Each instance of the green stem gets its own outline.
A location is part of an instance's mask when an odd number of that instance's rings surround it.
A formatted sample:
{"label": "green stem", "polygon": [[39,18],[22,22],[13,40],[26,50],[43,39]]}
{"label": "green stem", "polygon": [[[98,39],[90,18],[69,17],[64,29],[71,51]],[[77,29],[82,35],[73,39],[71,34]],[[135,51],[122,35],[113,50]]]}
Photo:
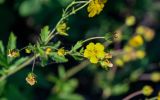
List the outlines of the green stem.
{"label": "green stem", "polygon": [[20,65],[16,68],[13,70],[13,69],[8,72],[10,73],[6,73],[8,74],[0,77],[0,81],[2,81],[9,77],[11,75],[22,69],[31,63],[34,59],[38,57],[40,55],[35,56],[37,57],[34,56],[27,59],[24,63]]}
{"label": "green stem", "polygon": [[[63,14],[61,19],[59,20],[54,29],[50,32],[49,36],[52,36],[53,35],[55,31],[57,26],[64,20],[70,16],[74,14],[83,8],[87,5],[88,5],[91,0],[89,1],[79,1],[71,3],[69,6],[68,5],[64,12],[64,14]],[[70,14],[65,15],[68,9],[75,4],[82,4],[80,3],[85,3],[85,4],[74,10],[74,13],[73,11],[69,13]],[[54,37],[55,36],[51,37],[48,41],[48,42]]]}
{"label": "green stem", "polygon": [[70,69],[66,72],[66,77],[63,79],[66,80],[74,75],[78,72],[85,68],[86,66],[87,68],[87,66],[90,62],[86,60],[87,61],[84,61],[78,65]]}
{"label": "green stem", "polygon": [[105,39],[105,37],[91,37],[93,38],[89,38],[83,41],[83,43],[87,42],[91,40],[98,39]]}
{"label": "green stem", "polygon": [[133,93],[122,99],[123,100],[129,100],[134,97],[142,94],[142,91],[137,91]]}

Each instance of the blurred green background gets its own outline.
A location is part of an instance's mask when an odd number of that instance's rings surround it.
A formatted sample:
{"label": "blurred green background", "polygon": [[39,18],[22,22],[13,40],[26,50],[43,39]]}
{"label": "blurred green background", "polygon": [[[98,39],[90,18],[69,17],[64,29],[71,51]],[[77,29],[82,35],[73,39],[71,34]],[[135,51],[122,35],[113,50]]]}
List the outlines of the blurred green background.
{"label": "blurred green background", "polygon": [[[38,83],[34,86],[30,86],[26,83],[25,78],[28,72],[30,72],[32,65],[28,66],[22,70],[13,75],[9,77],[6,81],[0,82],[0,100],[84,100],[119,100],[124,97],[133,92],[141,89],[146,84],[153,86],[154,90],[152,96],[156,96],[158,91],[160,90],[160,81],[156,82],[149,80],[140,80],[136,78],[136,80],[131,82],[130,77],[139,74],[141,74],[136,77],[154,72],[160,72],[160,32],[160,5],[160,0],[108,0],[103,11],[95,17],[89,18],[86,8],[80,11],[76,14],[70,17],[67,22],[70,28],[68,37],[64,37],[58,36],[52,41],[63,40],[62,45],[67,48],[70,48],[76,41],[84,39],[89,37],[96,36],[102,36],[109,32],[115,32],[119,28],[125,24],[125,18],[130,15],[136,16],[136,24],[130,27],[125,27],[122,33],[122,36],[127,37],[117,44],[121,47],[117,49],[122,49],[123,47],[132,36],[135,32],[138,25],[143,25],[149,27],[155,31],[155,37],[152,41],[144,43],[143,47],[146,53],[146,57],[140,60],[131,61],[125,64],[122,68],[118,68],[113,79],[112,73],[111,69],[107,71],[98,66],[90,64],[86,64],[87,67],[71,78],[71,79],[64,82],[58,77],[63,77],[64,71],[77,65],[81,63],[81,61],[76,61],[72,58],[70,58],[69,62],[62,64],[50,64],[43,68],[43,67],[36,65],[35,72],[37,76]],[[14,32],[17,37],[17,42],[18,48],[22,48],[30,43],[35,43],[38,36],[42,27],[46,25],[49,25],[51,29],[52,29],[61,17],[62,11],[72,0],[0,0],[0,41],[1,39],[6,46],[10,32]],[[110,50],[114,49],[114,43],[107,48]],[[146,98],[143,96],[139,96],[136,98]]]}

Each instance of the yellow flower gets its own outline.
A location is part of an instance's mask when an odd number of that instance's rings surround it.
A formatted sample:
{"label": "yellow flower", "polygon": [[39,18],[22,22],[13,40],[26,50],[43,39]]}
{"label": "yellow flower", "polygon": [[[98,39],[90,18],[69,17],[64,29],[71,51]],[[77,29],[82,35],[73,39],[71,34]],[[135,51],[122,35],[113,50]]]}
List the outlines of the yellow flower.
{"label": "yellow flower", "polygon": [[97,15],[103,10],[104,6],[104,4],[108,1],[106,0],[92,0],[89,4],[87,10],[89,13],[90,14],[87,16],[91,17],[95,17],[93,16]]}
{"label": "yellow flower", "polygon": [[144,58],[145,56],[145,51],[141,50],[137,50],[139,51],[136,51],[136,57],[140,59]]}
{"label": "yellow flower", "polygon": [[84,51],[84,57],[88,58],[89,60],[90,58],[90,62],[93,63],[98,63],[99,60],[104,58],[105,57],[104,46],[102,44],[98,43],[94,44],[95,43],[89,43],[86,47],[86,49]]}
{"label": "yellow flower", "polygon": [[129,45],[134,47],[138,47],[142,45],[143,45],[143,39],[141,35],[137,35],[135,36],[129,40]]}
{"label": "yellow flower", "polygon": [[12,49],[14,50],[9,50],[8,53],[9,58],[10,57],[15,57],[13,58],[20,56],[20,54],[18,50],[16,49]]}
{"label": "yellow flower", "polygon": [[66,36],[68,36],[67,32],[66,31],[70,28],[66,26],[68,25],[67,24],[63,22],[61,22],[56,28],[56,29],[58,33],[58,34]]}
{"label": "yellow flower", "polygon": [[27,48],[26,47],[25,52],[29,54],[30,52],[31,54],[31,49]]}
{"label": "yellow flower", "polygon": [[150,41],[154,38],[155,34],[154,30],[148,27],[144,26],[139,26],[138,28],[137,26],[136,33],[139,34],[143,35],[143,36],[146,41]]}
{"label": "yellow flower", "polygon": [[135,24],[136,18],[133,16],[128,16],[125,21],[125,23],[127,26],[131,26]]}
{"label": "yellow flower", "polygon": [[66,52],[65,52],[64,48],[60,48],[59,50],[58,48],[57,54],[60,56],[64,56]]}
{"label": "yellow flower", "polygon": [[127,54],[124,54],[122,57],[123,61],[126,62],[130,62],[128,61],[132,60],[131,56]]}
{"label": "yellow flower", "polygon": [[142,88],[142,93],[146,96],[150,96],[153,92],[153,88],[150,86],[147,85]]}
{"label": "yellow flower", "polygon": [[158,72],[153,72],[151,75],[151,80],[154,82],[159,82],[160,80],[160,73]]}
{"label": "yellow flower", "polygon": [[33,73],[29,73],[26,78],[27,83],[32,86],[36,83],[37,83],[36,79],[36,75]]}
{"label": "yellow flower", "polygon": [[51,53],[52,49],[51,48],[47,48],[45,51],[46,55],[49,55]]}
{"label": "yellow flower", "polygon": [[145,26],[138,26],[136,29],[136,33],[139,34],[144,34],[145,30]]}
{"label": "yellow flower", "polygon": [[144,34],[144,38],[146,41],[150,41],[154,38],[155,34],[154,30],[150,28],[146,27],[145,30]]}

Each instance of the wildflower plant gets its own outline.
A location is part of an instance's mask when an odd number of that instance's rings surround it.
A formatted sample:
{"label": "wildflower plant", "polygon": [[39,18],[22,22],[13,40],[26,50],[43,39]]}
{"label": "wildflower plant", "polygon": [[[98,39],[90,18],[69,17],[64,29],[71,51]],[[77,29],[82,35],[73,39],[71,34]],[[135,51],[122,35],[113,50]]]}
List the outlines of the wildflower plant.
{"label": "wildflower plant", "polygon": [[[136,91],[126,96],[124,96],[123,100],[130,100],[139,95],[149,98],[156,93],[156,96],[148,100],[155,100],[160,98],[160,93],[157,92],[156,86],[151,86],[146,84],[147,82],[142,87],[138,85],[139,81],[151,81],[152,83],[156,83],[160,82],[160,74],[158,70],[151,72],[150,71],[146,73],[145,71],[150,69],[154,70],[156,64],[149,64],[150,60],[148,56],[147,43],[152,41],[156,35],[154,30],[149,25],[145,25],[146,22],[139,23],[142,14],[134,13],[130,14],[130,10],[123,6],[132,1],[123,1],[123,0],[114,2],[106,0],[70,0],[66,1],[60,0],[56,0],[59,2],[67,2],[68,4],[62,11],[59,21],[52,27],[48,25],[43,26],[40,31],[36,39],[35,43],[30,43],[22,48],[18,48],[17,38],[12,31],[9,37],[7,46],[5,47],[3,42],[0,40],[0,67],[0,90],[0,100],[1,98],[1,93],[5,87],[6,83],[10,84],[10,79],[12,79],[10,76],[27,66],[31,65],[31,68],[27,68],[30,70],[25,70],[23,78],[21,82],[28,83],[23,85],[27,86],[27,85],[31,86],[40,87],[45,84],[44,88],[49,87],[50,92],[48,95],[48,100],[85,100],[85,96],[80,96],[82,95],[76,93],[77,91],[77,87],[84,83],[85,84],[88,82],[92,86],[94,90],[98,90],[101,94],[99,99],[103,99],[105,100],[111,97],[118,96],[123,95],[130,90],[132,83],[136,83],[136,86],[133,86]],[[76,34],[69,33],[74,29],[70,21],[70,16],[77,14],[81,10],[84,9],[87,13],[87,15],[82,17],[86,17],[91,20],[96,19],[96,15],[100,19],[98,23],[98,27],[89,31],[84,33],[86,38],[75,41],[69,46],[65,43],[63,41],[64,38],[70,38]],[[33,5],[39,4],[38,7],[42,6],[42,3],[47,4],[53,0],[42,0],[37,3],[33,2],[37,0],[28,0],[23,3],[36,3]],[[85,74],[82,72],[84,76],[82,80],[73,75],[76,74],[87,67],[87,75]],[[107,4],[111,4],[107,6],[112,10],[105,16],[98,16],[102,13],[107,13],[103,10]],[[45,67],[42,69],[51,69],[47,66],[52,64],[57,66],[53,66],[55,70],[46,71],[36,68],[39,66]],[[76,65],[73,64],[73,67],[68,67],[73,60],[75,61]],[[145,2],[150,0],[140,0],[135,2]],[[39,74],[38,71],[43,71],[46,75]],[[24,8],[20,6],[20,14],[22,14],[21,10],[24,10]],[[88,76],[92,75],[91,84]],[[118,20],[124,17],[123,21]],[[133,4],[137,4],[134,2],[136,1],[132,0]],[[117,13],[120,9],[121,13]],[[34,10],[30,12],[35,13]],[[116,6],[112,6],[112,2],[114,5]],[[52,71],[58,71],[54,73]],[[7,95],[9,94],[7,89]],[[53,85],[52,87],[48,85]],[[148,4],[146,7],[148,8]],[[6,78],[10,77],[9,79]]]}
{"label": "wildflower plant", "polygon": [[[33,86],[36,82],[37,84],[36,76],[34,73],[34,71],[36,59],[40,59],[40,65],[43,66],[47,65],[49,63],[50,59],[54,62],[57,63],[62,63],[67,62],[69,61],[66,56],[66,55],[70,55],[71,56],[77,60],[88,58],[89,59],[91,63],[97,64],[99,62],[102,66],[106,68],[108,67],[112,67],[112,63],[108,60],[112,58],[112,57],[107,55],[110,55],[104,51],[105,47],[102,43],[98,43],[94,44],[94,43],[89,41],[96,39],[103,39],[107,41],[112,37],[113,37],[113,34],[109,33],[108,32],[106,36],[98,37],[92,37],[85,40],[81,40],[76,43],[76,44],[72,46],[70,50],[67,50],[63,47],[61,47],[61,41],[52,42],[52,39],[59,35],[60,36],[69,36],[68,31],[70,27],[67,25],[67,21],[69,17],[70,16],[77,13],[80,10],[87,6],[88,6],[87,10],[89,13],[89,17],[92,17],[99,13],[103,10],[104,6],[104,4],[108,1],[104,0],[88,0],[84,1],[72,1],[63,11],[62,15],[60,19],[52,30],[48,26],[44,26],[41,30],[40,35],[39,33],[39,38],[36,43],[37,44],[30,44],[19,50],[16,46],[16,37],[12,32],[9,38],[9,40],[6,52],[5,51],[2,41],[0,41],[1,52],[1,66],[5,66],[4,67],[0,72],[1,72],[0,81],[4,80],[9,76],[15,73],[19,70],[23,68],[31,63],[33,63],[32,69],[31,70],[28,74],[26,78],[27,83]],[[30,54],[30,56],[24,57],[20,56],[22,51],[24,51],[28,54]],[[2,57],[2,56],[6,56],[6,58]],[[86,44],[89,44],[85,47],[85,46]]]}

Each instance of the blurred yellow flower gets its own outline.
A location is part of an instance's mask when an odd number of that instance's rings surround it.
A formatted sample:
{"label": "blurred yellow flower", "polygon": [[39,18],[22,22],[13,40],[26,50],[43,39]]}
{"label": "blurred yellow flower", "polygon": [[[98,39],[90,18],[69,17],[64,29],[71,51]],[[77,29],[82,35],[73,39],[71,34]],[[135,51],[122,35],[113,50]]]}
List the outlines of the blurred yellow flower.
{"label": "blurred yellow flower", "polygon": [[120,67],[123,67],[124,63],[124,61],[122,59],[118,58],[115,59],[115,64]]}
{"label": "blurred yellow flower", "polygon": [[136,28],[136,32],[137,34],[141,34],[142,35],[145,31],[145,26],[141,26],[143,25],[139,26]]}
{"label": "blurred yellow flower", "polygon": [[145,51],[143,50],[140,50],[136,51],[136,57],[140,59],[144,58],[145,56]]}
{"label": "blurred yellow flower", "polygon": [[152,76],[150,77],[153,82],[159,82],[160,80],[160,73],[158,72],[154,72],[150,75]]}
{"label": "blurred yellow flower", "polygon": [[153,40],[153,39],[155,35],[155,33],[153,29],[146,27],[145,29],[144,38],[146,41],[150,41]]}
{"label": "blurred yellow flower", "polygon": [[9,50],[8,53],[9,58],[10,57],[15,57],[13,58],[20,56],[20,54],[18,50],[16,49],[12,49],[14,50]]}
{"label": "blurred yellow flower", "polygon": [[130,61],[131,59],[130,55],[126,54],[125,53],[122,57],[123,61],[126,62]]}
{"label": "blurred yellow flower", "polygon": [[125,53],[132,52],[133,51],[133,47],[126,45],[123,49]]}
{"label": "blurred yellow flower", "polygon": [[153,88],[151,86],[147,85],[142,88],[142,93],[146,96],[150,96],[153,92]]}
{"label": "blurred yellow flower", "polygon": [[69,36],[68,35],[66,31],[70,28],[66,26],[68,25],[67,24],[63,22],[62,22],[58,25],[57,25],[56,29],[59,35]]}
{"label": "blurred yellow flower", "polygon": [[45,52],[47,56],[48,55],[51,53],[52,49],[50,48],[46,48]]}
{"label": "blurred yellow flower", "polygon": [[135,24],[136,18],[133,16],[129,16],[125,19],[125,23],[127,26],[131,26]]}
{"label": "blurred yellow flower", "polygon": [[104,46],[100,43],[95,43],[97,44],[91,43],[89,43],[86,47],[86,49],[84,51],[84,57],[85,57],[91,60],[89,61],[92,63],[98,63],[99,60],[104,58],[105,57]]}
{"label": "blurred yellow flower", "polygon": [[141,35],[137,35],[135,36],[129,40],[129,45],[134,47],[138,47],[144,44],[142,43],[144,42],[142,36]]}
{"label": "blurred yellow flower", "polygon": [[144,26],[138,26],[136,30],[137,35],[138,34],[141,34],[144,38],[146,41],[150,41],[154,38],[155,34],[154,30],[148,27]]}
{"label": "blurred yellow flower", "polygon": [[88,17],[89,16],[90,17],[94,17],[94,16],[99,14],[103,9],[104,8],[104,4],[108,1],[106,0],[91,0],[91,1],[88,6],[87,10],[89,13]]}
{"label": "blurred yellow flower", "polygon": [[60,48],[59,50],[58,48],[57,54],[60,56],[64,56],[65,54],[65,52],[64,48]]}
{"label": "blurred yellow flower", "polygon": [[26,78],[27,83],[32,86],[36,83],[37,83],[36,79],[36,75],[33,73],[29,73]]}

